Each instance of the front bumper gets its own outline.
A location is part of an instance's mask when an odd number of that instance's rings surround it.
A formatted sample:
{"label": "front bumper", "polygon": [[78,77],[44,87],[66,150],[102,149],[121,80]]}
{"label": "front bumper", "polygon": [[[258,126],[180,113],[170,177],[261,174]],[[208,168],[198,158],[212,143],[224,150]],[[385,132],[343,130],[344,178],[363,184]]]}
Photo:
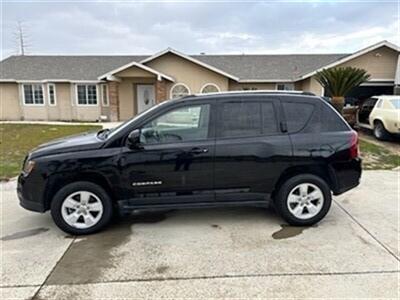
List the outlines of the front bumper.
{"label": "front bumper", "polygon": [[41,190],[37,185],[35,188],[34,180],[28,180],[22,173],[18,178],[17,191],[17,195],[19,199],[20,206],[28,210],[38,212],[45,212],[46,210],[43,199],[42,195]]}

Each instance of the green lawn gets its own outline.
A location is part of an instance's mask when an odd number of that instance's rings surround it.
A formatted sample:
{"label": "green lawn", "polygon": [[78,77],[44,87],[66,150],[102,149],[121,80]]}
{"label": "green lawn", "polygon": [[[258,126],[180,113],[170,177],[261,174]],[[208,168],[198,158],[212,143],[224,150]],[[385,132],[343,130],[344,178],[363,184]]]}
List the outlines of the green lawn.
{"label": "green lawn", "polygon": [[[87,131],[96,131],[101,129],[101,126],[79,125],[49,125],[27,124],[0,124],[0,180],[8,179],[18,175],[22,166],[22,162],[28,151],[37,146],[50,140],[61,137],[75,134]],[[400,166],[400,156],[396,155],[382,147],[360,139],[360,150],[363,161],[363,167],[365,170],[372,169],[391,169]]]}
{"label": "green lawn", "polygon": [[364,140],[360,139],[360,148],[361,156],[363,160],[363,170],[384,169],[392,169],[396,167],[400,166],[400,156],[395,154],[381,146],[368,142]]}
{"label": "green lawn", "polygon": [[83,132],[100,130],[102,126],[78,125],[50,125],[28,124],[0,124],[0,180],[7,179],[18,175],[21,169],[23,160],[28,151],[37,146],[50,140]]}

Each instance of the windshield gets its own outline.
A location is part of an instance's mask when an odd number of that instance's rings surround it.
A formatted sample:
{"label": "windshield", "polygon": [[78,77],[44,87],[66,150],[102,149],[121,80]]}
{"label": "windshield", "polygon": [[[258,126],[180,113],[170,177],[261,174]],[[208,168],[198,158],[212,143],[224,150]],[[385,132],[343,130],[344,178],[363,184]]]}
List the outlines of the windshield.
{"label": "windshield", "polygon": [[395,100],[391,100],[392,105],[396,108],[394,109],[400,109],[400,99],[393,99]]}
{"label": "windshield", "polygon": [[134,117],[126,121],[114,128],[107,130],[104,133],[104,129],[98,133],[102,133],[101,138],[105,139],[113,136],[127,127],[132,123],[137,120],[145,116],[149,113],[153,111],[157,108],[167,103],[167,101],[165,101],[152,107],[147,110],[143,111]]}

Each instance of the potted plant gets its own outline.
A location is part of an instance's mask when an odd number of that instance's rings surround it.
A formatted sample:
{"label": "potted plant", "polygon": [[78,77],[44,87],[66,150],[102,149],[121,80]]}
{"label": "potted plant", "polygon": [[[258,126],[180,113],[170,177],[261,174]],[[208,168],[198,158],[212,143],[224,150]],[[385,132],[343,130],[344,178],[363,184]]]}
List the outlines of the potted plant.
{"label": "potted plant", "polygon": [[337,68],[325,69],[318,72],[315,76],[316,79],[321,85],[325,90],[328,95],[332,98],[332,104],[342,115],[345,100],[345,96],[354,88],[369,80],[370,76],[366,70],[358,68],[350,67],[335,67]]}

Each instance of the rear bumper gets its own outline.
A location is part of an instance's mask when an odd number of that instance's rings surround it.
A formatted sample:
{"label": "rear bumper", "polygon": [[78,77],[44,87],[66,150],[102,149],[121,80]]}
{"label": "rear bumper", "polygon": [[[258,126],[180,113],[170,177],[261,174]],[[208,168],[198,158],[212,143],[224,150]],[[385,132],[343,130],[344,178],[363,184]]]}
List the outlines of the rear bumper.
{"label": "rear bumper", "polygon": [[359,185],[362,172],[362,166],[361,168],[362,160],[359,158],[355,158],[348,162],[342,162],[331,164],[329,170],[332,183],[332,189],[334,195],[338,195],[343,193]]}
{"label": "rear bumper", "polygon": [[44,212],[46,211],[42,195],[40,192],[40,189],[35,189],[32,183],[27,182],[26,178],[22,174],[18,177],[17,194],[19,200],[20,206],[28,210],[38,212]]}

